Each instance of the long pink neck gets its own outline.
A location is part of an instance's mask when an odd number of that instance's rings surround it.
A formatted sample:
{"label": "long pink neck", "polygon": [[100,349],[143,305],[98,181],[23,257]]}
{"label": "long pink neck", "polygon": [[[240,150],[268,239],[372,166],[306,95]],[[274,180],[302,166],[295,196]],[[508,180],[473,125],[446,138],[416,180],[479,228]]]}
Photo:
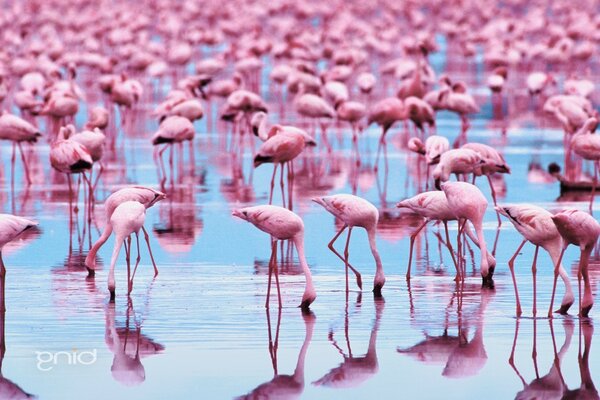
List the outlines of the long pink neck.
{"label": "long pink neck", "polygon": [[305,322],[305,330],[306,328],[305,338],[300,351],[297,362],[296,367],[294,371],[294,377],[295,381],[300,383],[300,384],[304,385],[304,369],[306,354],[313,335],[313,323]]}
{"label": "long pink neck", "polygon": [[112,232],[112,223],[108,222],[100,238],[96,241],[86,257],[85,265],[92,269],[95,269],[96,263],[96,255],[99,250],[102,246],[109,238]]}
{"label": "long pink neck", "polygon": [[384,284],[385,279],[382,262],[376,246],[376,227],[373,227],[367,230],[368,238],[371,251],[376,263],[376,267],[375,284],[379,283]]}
{"label": "long pink neck", "polygon": [[482,277],[487,277],[489,272],[489,266],[487,256],[487,246],[483,232],[483,225],[481,220],[476,221],[472,221],[478,238],[481,255],[481,260],[480,264],[481,272]]}
{"label": "long pink neck", "polygon": [[314,292],[314,285],[312,279],[312,275],[308,265],[306,261],[304,250],[304,242],[303,237],[304,237],[303,233],[299,233],[293,240],[295,245],[297,249],[299,261],[303,270],[305,277],[306,284],[305,293],[309,291]]}

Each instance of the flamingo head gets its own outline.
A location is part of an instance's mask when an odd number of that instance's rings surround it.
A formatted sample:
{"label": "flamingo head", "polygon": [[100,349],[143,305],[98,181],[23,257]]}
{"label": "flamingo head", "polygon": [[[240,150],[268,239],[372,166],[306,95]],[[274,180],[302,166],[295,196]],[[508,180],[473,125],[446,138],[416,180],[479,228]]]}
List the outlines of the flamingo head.
{"label": "flamingo head", "polygon": [[232,216],[237,217],[243,220],[248,221],[249,221],[249,215],[250,217],[249,211],[245,208],[241,208],[243,209],[234,209],[232,212]]}
{"label": "flamingo head", "polygon": [[267,114],[263,111],[259,111],[254,114],[251,119],[251,124],[252,130],[255,136],[259,137],[260,127],[260,126],[266,118]]}

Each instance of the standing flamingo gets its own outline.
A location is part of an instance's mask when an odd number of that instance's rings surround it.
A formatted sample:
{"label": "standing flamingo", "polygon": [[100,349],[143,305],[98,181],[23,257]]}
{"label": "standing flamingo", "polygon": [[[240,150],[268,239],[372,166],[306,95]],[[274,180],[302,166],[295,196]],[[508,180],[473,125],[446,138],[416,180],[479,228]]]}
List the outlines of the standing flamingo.
{"label": "standing flamingo", "polygon": [[446,195],[449,205],[459,222],[459,241],[464,229],[464,225],[468,220],[472,223],[475,229],[479,243],[481,256],[480,266],[483,285],[492,288],[493,284],[492,278],[494,267],[490,267],[488,260],[487,247],[483,231],[483,219],[488,203],[485,197],[477,187],[467,182],[446,182],[440,186]]}
{"label": "standing flamingo", "polygon": [[[93,164],[92,158],[85,146],[75,140],[66,138],[68,131],[66,127],[61,127],[58,134],[57,139],[51,146],[50,153],[50,162],[52,167],[56,170],[67,175],[68,188],[69,192],[69,216],[70,218],[69,227],[71,227],[72,221],[72,210],[73,195],[71,179],[71,174],[81,174],[88,187],[89,192],[92,196],[89,196],[89,202],[86,206],[89,214],[91,209],[93,194],[93,189],[92,184],[85,174],[86,171],[91,171]],[[70,240],[70,250],[72,244]]]}
{"label": "standing flamingo", "polygon": [[478,153],[470,149],[461,148],[459,149],[451,149],[441,154],[439,162],[432,173],[435,187],[439,190],[441,188],[440,184],[449,180],[450,174],[454,173],[458,177],[459,174],[463,174],[463,178],[468,174],[474,174],[479,171],[482,164],[482,160]]}
{"label": "standing flamingo", "polygon": [[261,230],[272,236],[272,248],[269,266],[269,274],[267,294],[265,307],[269,307],[269,301],[271,285],[271,277],[274,271],[278,295],[279,309],[282,305],[279,282],[279,275],[276,256],[276,245],[278,240],[291,240],[296,247],[298,253],[298,257],[305,276],[306,283],[300,306],[303,310],[308,310],[310,305],[316,299],[316,293],[312,279],[312,275],[305,258],[304,249],[304,225],[302,219],[297,215],[291,211],[281,207],[269,205],[262,205],[233,210],[232,215],[242,219],[251,223]]}
{"label": "standing flamingo", "polygon": [[[138,234],[144,223],[146,206],[136,201],[126,201],[117,206],[111,216],[110,221],[112,227],[115,233],[115,241],[108,278],[108,287],[110,294],[110,301],[114,303],[115,297],[115,282],[114,271],[116,263],[120,250],[127,238],[126,256],[127,260],[128,293],[131,293],[133,278],[139,262],[139,239]],[[136,237],[138,257],[132,276],[130,269],[131,237],[131,233],[135,233]]]}
{"label": "standing flamingo", "polygon": [[534,301],[533,312],[535,318],[537,309],[536,304],[536,273],[537,269],[536,264],[539,247],[541,247],[549,253],[554,265],[558,265],[558,271],[565,285],[565,293],[558,312],[565,315],[573,303],[574,297],[568,275],[559,260],[560,255],[563,244],[563,240],[552,220],[552,214],[543,208],[534,205],[526,204],[510,205],[497,206],[496,210],[510,220],[516,229],[524,238],[514,254],[509,261],[508,265],[511,272],[516,298],[516,315],[520,316],[522,313],[514,270],[514,263],[522,247],[529,241],[536,246],[534,256],[532,267],[533,281],[533,297]]}
{"label": "standing flamingo", "polygon": [[[304,117],[319,120],[328,119],[332,119],[336,117],[336,111],[326,100],[316,94],[308,93],[302,93],[303,87],[294,100],[294,106],[298,114]],[[323,140],[328,151],[331,151],[331,146],[327,138],[326,127],[326,122],[320,122]]]}
{"label": "standing flamingo", "polygon": [[14,173],[15,150],[15,146],[18,147],[24,167],[27,184],[31,184],[31,180],[28,166],[26,158],[22,148],[22,142],[35,143],[40,136],[43,136],[38,129],[28,122],[16,116],[3,111],[0,117],[0,140],[9,140],[13,142],[11,165]]}
{"label": "standing flamingo", "polygon": [[[104,169],[104,167],[101,160],[104,152],[104,146],[106,138],[104,134],[99,128],[95,128],[92,130],[86,130],[76,133],[74,125],[67,125],[65,135],[65,139],[70,139],[83,145],[89,153],[93,162],[98,162],[100,167],[96,180],[92,186],[95,189],[97,183]],[[92,180],[92,169],[90,169],[90,183]]]}
{"label": "standing flamingo", "polygon": [[162,148],[154,151],[154,158],[158,161],[162,176],[158,177],[163,185],[166,181],[166,172],[162,156],[165,150],[170,146],[171,150],[169,160],[170,168],[173,169],[172,152],[172,144],[178,144],[181,150],[183,141],[189,141],[190,164],[194,169],[194,154],[193,141],[195,134],[195,130],[192,122],[188,119],[181,116],[174,115],[166,118],[162,121],[157,132],[152,136],[152,142],[155,147],[164,144]]}
{"label": "standing flamingo", "polygon": [[[580,247],[580,257],[578,271],[579,305],[579,315],[583,317],[587,317],[594,301],[590,283],[588,271],[589,257],[600,235],[600,224],[591,216],[583,211],[572,209],[568,209],[557,214],[552,217],[557,229],[563,239],[563,247],[555,267],[553,288],[548,317],[552,318],[552,311],[556,287],[560,264],[565,251],[569,244],[573,244]],[[581,280],[582,276],[584,280],[584,290],[583,301],[581,295]]]}
{"label": "standing flamingo", "polygon": [[386,152],[386,142],[385,137],[387,132],[396,121],[406,120],[406,113],[403,101],[394,97],[390,97],[377,102],[370,111],[368,117],[368,125],[374,122],[381,126],[382,130],[377,152],[374,169],[377,170],[378,166],[379,155],[382,147],[384,147],[384,152]]}
{"label": "standing flamingo", "polygon": [[600,169],[600,135],[594,134],[598,125],[598,120],[595,118],[589,118],[571,139],[570,146],[573,152],[585,159],[593,161],[594,177],[589,206],[590,214],[592,210],[598,178],[598,172]]}
{"label": "standing flamingo", "polygon": [[[94,276],[96,267],[96,255],[99,250],[109,238],[112,232],[113,228],[111,221],[112,214],[118,206],[128,201],[136,201],[144,205],[146,209],[151,207],[158,202],[166,198],[165,194],[159,191],[149,188],[141,186],[133,186],[120,189],[109,196],[105,202],[105,207],[106,223],[105,228],[101,236],[94,244],[86,257],[85,262],[89,276]],[[144,226],[141,227],[153,265],[156,277],[158,271],[149,242],[149,236]]]}
{"label": "standing flamingo", "polygon": [[[274,167],[270,187],[269,204],[272,204],[273,193],[274,189],[274,183],[278,165],[281,165],[280,180],[283,206],[285,207],[284,182],[284,168],[287,163],[288,169],[288,185],[290,185],[293,174],[292,162],[297,156],[301,154],[307,144],[307,139],[310,143],[314,143],[310,137],[302,130],[292,127],[280,127],[270,129],[273,134],[259,148],[254,158],[254,166],[255,168],[265,163],[273,163]],[[288,200],[289,207],[291,207],[291,197]],[[258,132],[264,136],[262,130]],[[289,192],[291,196],[291,189]]]}
{"label": "standing flamingo", "polygon": [[[399,208],[407,208],[426,219],[423,222],[410,237],[409,263],[405,279],[410,280],[411,266],[415,239],[423,228],[431,221],[440,221],[444,224],[446,239],[446,245],[450,253],[457,271],[456,280],[461,278],[462,272],[458,266],[450,240],[447,224],[448,221],[452,221],[457,219],[447,200],[446,195],[443,191],[427,191],[419,194],[411,198],[399,202],[396,206]],[[479,241],[473,234],[467,224],[465,228],[467,236],[472,240],[475,245],[479,247]],[[496,261],[490,253],[487,253],[488,262],[490,266],[495,267]]]}
{"label": "standing flamingo", "polygon": [[[374,286],[373,291],[376,297],[381,296],[381,290],[385,283],[385,279],[382,262],[376,246],[376,235],[379,212],[375,206],[366,200],[354,195],[346,194],[339,194],[335,195],[313,198],[312,200],[322,206],[329,212],[342,221],[344,225],[328,244],[329,249],[345,263],[346,269],[346,293],[349,289],[348,274],[349,268],[356,274],[357,284],[362,290],[362,279],[360,273],[349,264],[349,247],[351,232],[354,227],[363,227],[367,232],[370,248],[376,264],[376,273],[374,279]],[[333,244],[346,228],[348,228],[348,233],[343,257],[334,249]]]}

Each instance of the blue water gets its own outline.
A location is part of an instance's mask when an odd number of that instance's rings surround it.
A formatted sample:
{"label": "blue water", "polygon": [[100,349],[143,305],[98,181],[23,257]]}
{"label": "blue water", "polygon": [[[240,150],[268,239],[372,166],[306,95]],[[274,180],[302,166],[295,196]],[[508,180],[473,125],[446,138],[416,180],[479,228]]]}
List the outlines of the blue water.
{"label": "blue water", "polygon": [[[105,277],[114,239],[98,253],[104,263],[94,279],[87,279],[83,260],[89,246],[86,238],[80,247],[77,229],[83,229],[83,195],[79,199],[79,214],[70,234],[68,223],[69,207],[66,180],[50,169],[48,159],[49,145],[43,141],[34,145],[34,183],[27,192],[19,162],[15,174],[15,190],[10,189],[10,143],[0,145],[3,168],[0,190],[3,210],[39,220],[40,228],[2,253],[7,266],[5,331],[6,353],[1,367],[2,376],[42,399],[88,398],[230,398],[248,394],[275,376],[272,355],[276,353],[277,373],[292,375],[302,354],[305,365],[282,385],[288,396],[314,399],[391,397],[440,399],[511,398],[524,388],[519,377],[508,362],[518,321],[519,329],[514,363],[527,384],[536,377],[532,352],[535,340],[540,377],[548,372],[562,346],[559,391],[580,387],[579,344],[582,352],[598,311],[592,308],[591,320],[580,323],[576,316],[531,319],[533,246],[525,246],[516,266],[524,317],[516,320],[512,282],[506,263],[522,239],[506,220],[499,232],[495,291],[481,290],[478,268],[479,252],[467,257],[468,276],[464,288],[455,288],[452,262],[446,250],[438,251],[437,227],[429,226],[415,243],[417,257],[409,292],[404,276],[408,260],[409,236],[421,221],[394,209],[395,202],[417,193],[417,157],[402,149],[403,126],[394,127],[388,139],[389,173],[385,197],[383,170],[376,176],[371,170],[380,130],[373,125],[361,135],[362,170],[355,174],[349,126],[331,127],[334,154],[317,149],[296,163],[294,210],[304,219],[306,251],[318,294],[309,316],[297,309],[304,282],[295,255],[280,265],[284,307],[279,317],[274,298],[268,316],[264,306],[270,246],[268,236],[247,223],[231,216],[232,208],[267,203],[272,167],[264,164],[251,173],[251,152],[247,146],[242,156],[227,153],[221,144],[232,137],[225,125],[209,126],[206,119],[196,123],[195,165],[190,165],[184,150],[183,171],[164,188],[169,198],[149,209],[145,221],[160,274],[154,279],[145,244],[141,245],[142,258],[131,299],[126,299],[124,252],[117,267],[117,300],[109,305]],[[586,202],[558,203],[559,184],[531,184],[527,179],[528,163],[562,163],[562,131],[537,119],[523,121],[507,118],[508,138],[503,138],[491,117],[491,106],[481,97],[483,112],[473,119],[468,139],[493,145],[503,153],[513,173],[503,177],[505,189],[500,202],[531,202],[555,211],[566,206],[587,207]],[[351,263],[363,273],[364,288],[361,298],[355,284],[346,300],[343,265],[326,247],[337,230],[333,217],[309,199],[314,195],[351,192],[356,179],[357,194],[378,205],[381,217],[377,242],[387,276],[383,300],[375,300],[370,292],[375,268],[364,231],[353,232],[350,250]],[[97,189],[92,242],[104,225],[103,199],[126,183],[159,187],[150,138],[157,125],[148,115],[154,103],[147,103],[137,124],[124,135],[120,127],[117,150],[106,152],[106,170]],[[538,318],[546,315],[552,281],[552,264],[543,250],[538,258]],[[447,113],[438,114],[438,132],[454,140],[461,126],[457,118]],[[495,214],[490,206],[485,219],[485,237],[491,247],[497,233]],[[570,248],[564,258],[576,291],[577,248]],[[594,256],[591,271],[594,293],[600,272],[600,258]],[[596,378],[600,354],[591,350],[587,363]],[[269,319],[273,342],[277,336],[276,351],[269,352]],[[492,203],[486,181],[477,183]],[[304,162],[320,173],[302,173]],[[276,185],[274,204],[282,202]],[[69,237],[73,237],[73,251],[69,257]],[[77,118],[79,124],[86,118],[83,110]],[[288,111],[287,122],[298,120]],[[429,337],[429,344],[413,347]],[[345,360],[347,366],[331,373]],[[456,225],[450,224],[453,241]],[[276,384],[260,388],[272,391]],[[397,351],[414,347],[408,354]],[[344,235],[336,246],[343,248]]]}

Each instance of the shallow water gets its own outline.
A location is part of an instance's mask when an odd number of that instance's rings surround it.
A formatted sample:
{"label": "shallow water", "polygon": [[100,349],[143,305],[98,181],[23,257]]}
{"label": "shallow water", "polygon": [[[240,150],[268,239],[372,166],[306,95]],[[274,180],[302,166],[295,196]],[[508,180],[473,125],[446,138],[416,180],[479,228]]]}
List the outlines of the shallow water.
{"label": "shallow water", "polygon": [[[182,170],[166,183],[168,199],[148,210],[146,225],[160,273],[155,279],[143,239],[141,243],[142,258],[131,299],[125,294],[125,268],[123,251],[117,270],[117,303],[109,304],[105,275],[112,248],[112,238],[99,254],[104,263],[94,279],[87,278],[83,261],[91,238],[82,232],[83,196],[78,199],[79,211],[70,233],[67,180],[49,169],[47,143],[35,144],[34,184],[26,191],[19,163],[11,189],[10,145],[2,144],[3,173],[0,190],[4,210],[37,219],[41,227],[5,249],[3,256],[7,269],[6,285],[5,346],[0,390],[21,390],[44,399],[84,398],[226,398],[264,395],[327,399],[388,397],[419,398],[514,398],[538,389],[551,396],[582,387],[591,391],[600,361],[600,352],[590,351],[595,310],[591,311],[592,320],[581,321],[572,315],[546,319],[553,273],[549,257],[542,250],[538,259],[538,319],[532,319],[533,294],[531,277],[532,245],[525,246],[515,268],[525,317],[516,320],[513,286],[506,263],[522,239],[507,220],[498,232],[493,207],[486,214],[485,235],[491,247],[499,231],[496,253],[495,291],[481,290],[478,250],[467,256],[468,277],[463,287],[455,285],[450,253],[440,247],[432,225],[418,238],[410,288],[405,280],[410,234],[421,221],[394,208],[396,202],[417,193],[418,159],[403,148],[406,136],[401,126],[392,130],[388,142],[389,173],[386,181],[382,167],[376,176],[372,167],[380,131],[373,125],[360,136],[362,166],[356,171],[348,126],[332,127],[333,155],[319,148],[295,164],[294,210],[304,218],[306,251],[319,296],[306,316],[297,307],[304,285],[296,254],[286,245],[279,255],[284,308],[279,312],[273,296],[270,311],[264,307],[270,246],[268,237],[249,224],[231,217],[233,207],[267,202],[272,166],[264,165],[251,172],[251,150],[240,156],[225,152],[228,127],[210,123],[205,119],[196,123],[195,166],[189,166],[186,149]],[[499,185],[501,202],[531,202],[555,210],[566,206],[587,207],[587,203],[558,202],[559,183],[535,184],[527,180],[528,165],[534,160],[543,165],[562,160],[562,132],[549,126],[540,129],[540,121],[522,123],[510,120],[507,139],[501,137],[488,102],[473,122],[468,139],[492,144],[501,150],[512,170]],[[364,289],[361,295],[351,279],[351,291],[346,298],[343,265],[326,247],[340,226],[319,206],[309,201],[313,195],[350,192],[354,189],[380,208],[378,244],[387,277],[381,300],[371,294],[374,265],[364,231],[354,230],[350,250],[351,263],[363,273]],[[149,138],[156,126],[147,113],[153,106],[150,101],[124,139],[122,133],[95,194],[99,200],[125,184],[157,185],[157,170]],[[460,124],[454,115],[438,114],[438,133],[455,138]],[[91,239],[95,241],[103,225],[103,206],[97,201]],[[564,261],[571,276],[576,277],[578,249],[569,248]],[[600,258],[595,256],[590,269],[595,293],[600,270]],[[478,184],[491,201],[486,181]],[[515,342],[514,367],[508,362]],[[277,184],[273,203],[281,203]],[[456,224],[450,224],[452,241],[456,234]],[[591,379],[585,378],[586,367],[591,368]],[[336,247],[345,245],[343,235]]]}

